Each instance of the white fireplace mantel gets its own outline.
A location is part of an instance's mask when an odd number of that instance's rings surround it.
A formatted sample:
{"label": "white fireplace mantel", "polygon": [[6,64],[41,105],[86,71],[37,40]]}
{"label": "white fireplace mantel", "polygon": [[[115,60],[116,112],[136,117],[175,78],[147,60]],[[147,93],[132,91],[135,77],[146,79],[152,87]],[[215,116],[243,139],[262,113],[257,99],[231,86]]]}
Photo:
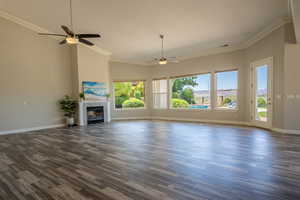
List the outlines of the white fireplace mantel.
{"label": "white fireplace mantel", "polygon": [[88,125],[87,120],[87,107],[90,107],[103,106],[104,116],[104,122],[109,122],[111,121],[110,108],[110,102],[108,101],[100,101],[92,100],[94,101],[85,100],[87,101],[83,101],[79,102],[79,122],[80,126],[84,126]]}

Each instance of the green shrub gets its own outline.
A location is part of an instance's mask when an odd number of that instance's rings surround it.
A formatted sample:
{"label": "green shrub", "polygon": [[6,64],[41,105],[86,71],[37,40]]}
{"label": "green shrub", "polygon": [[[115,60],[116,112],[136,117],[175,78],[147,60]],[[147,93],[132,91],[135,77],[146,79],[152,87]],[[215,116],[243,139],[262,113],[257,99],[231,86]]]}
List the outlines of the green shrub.
{"label": "green shrub", "polygon": [[116,96],[115,100],[115,104],[116,108],[122,108],[122,104],[127,100],[129,99],[129,96]]}
{"label": "green shrub", "polygon": [[175,108],[188,108],[189,106],[188,102],[182,99],[178,99],[174,98],[172,100],[171,98],[172,107]]}
{"label": "green shrub", "polygon": [[266,107],[267,105],[265,98],[261,97],[260,96],[257,100],[258,107]]}
{"label": "green shrub", "polygon": [[180,98],[180,96],[178,92],[172,92],[172,98]]}
{"label": "green shrub", "polygon": [[122,107],[125,108],[133,108],[144,107],[144,102],[141,100],[135,98],[131,98],[123,102]]}
{"label": "green shrub", "polygon": [[228,104],[232,102],[233,101],[229,98],[225,98],[224,103],[224,104]]}

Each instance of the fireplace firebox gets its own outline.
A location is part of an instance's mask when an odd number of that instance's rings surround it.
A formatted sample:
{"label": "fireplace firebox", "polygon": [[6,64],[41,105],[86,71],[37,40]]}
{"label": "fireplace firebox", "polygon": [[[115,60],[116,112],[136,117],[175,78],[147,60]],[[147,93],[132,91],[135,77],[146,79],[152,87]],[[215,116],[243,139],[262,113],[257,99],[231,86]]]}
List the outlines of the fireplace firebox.
{"label": "fireplace firebox", "polygon": [[93,124],[97,123],[104,122],[104,110],[103,106],[93,106],[85,108],[87,109],[87,116],[86,120],[87,118],[87,123],[89,124]]}

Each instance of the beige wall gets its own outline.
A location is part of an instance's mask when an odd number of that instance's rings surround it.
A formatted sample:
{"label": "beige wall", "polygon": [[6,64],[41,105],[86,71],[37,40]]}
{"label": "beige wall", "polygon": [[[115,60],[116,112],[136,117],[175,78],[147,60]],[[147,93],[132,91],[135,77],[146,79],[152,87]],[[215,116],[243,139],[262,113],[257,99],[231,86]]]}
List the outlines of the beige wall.
{"label": "beige wall", "polygon": [[290,130],[300,130],[300,122],[299,124],[300,118],[300,81],[299,77],[300,73],[300,45],[298,44],[285,44],[285,53],[284,84],[284,95],[285,99],[284,104],[284,128]]}
{"label": "beige wall", "polygon": [[71,58],[69,46],[62,46],[58,45],[58,41],[41,36],[16,24],[0,18],[0,95],[0,132],[10,130],[21,129],[54,125],[62,123],[62,116],[57,107],[57,100],[67,94],[71,94]]}
{"label": "beige wall", "polygon": [[[273,57],[273,126],[277,128],[283,128],[283,94],[284,76],[283,77],[284,70],[284,43],[285,34],[284,36],[285,30],[283,26],[266,37],[250,47],[245,50],[246,56],[246,64],[248,72],[246,73],[248,74],[251,72],[249,67],[252,62],[256,61],[270,57]],[[246,102],[247,108],[246,113],[250,113],[250,87],[247,87],[247,95]],[[247,120],[250,120],[250,114],[247,115]],[[249,83],[249,76],[246,76],[247,80],[247,83]]]}
{"label": "beige wall", "polygon": [[[115,62],[110,62],[110,69],[111,81],[120,81],[141,80],[146,80],[146,86],[145,84],[146,94],[146,108],[144,109],[121,110],[118,110],[114,109],[113,98],[113,96],[111,100],[112,117],[113,119],[132,118],[149,118],[151,114],[152,103],[151,88],[151,67],[147,66],[142,66],[138,65],[130,64]],[[111,85],[111,91],[113,91],[113,85]]]}
{"label": "beige wall", "polygon": [[105,56],[90,49],[89,48],[82,45],[77,45],[77,54],[78,76],[79,86],[79,90],[80,92],[82,88],[82,81],[90,81],[101,82],[105,82],[109,89],[109,82],[110,84],[109,77],[109,56]]}

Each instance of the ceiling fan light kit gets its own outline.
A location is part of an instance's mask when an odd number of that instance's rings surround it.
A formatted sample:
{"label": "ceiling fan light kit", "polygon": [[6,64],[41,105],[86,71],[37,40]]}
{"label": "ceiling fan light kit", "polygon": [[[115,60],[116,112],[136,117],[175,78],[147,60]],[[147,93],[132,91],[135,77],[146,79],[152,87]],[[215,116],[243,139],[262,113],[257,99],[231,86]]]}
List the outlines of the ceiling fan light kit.
{"label": "ceiling fan light kit", "polygon": [[66,40],[67,43],[70,44],[78,44],[79,43],[79,39],[75,37],[67,37]]}
{"label": "ceiling fan light kit", "polygon": [[158,63],[161,65],[164,65],[168,63],[167,59],[165,58],[161,58]]}

